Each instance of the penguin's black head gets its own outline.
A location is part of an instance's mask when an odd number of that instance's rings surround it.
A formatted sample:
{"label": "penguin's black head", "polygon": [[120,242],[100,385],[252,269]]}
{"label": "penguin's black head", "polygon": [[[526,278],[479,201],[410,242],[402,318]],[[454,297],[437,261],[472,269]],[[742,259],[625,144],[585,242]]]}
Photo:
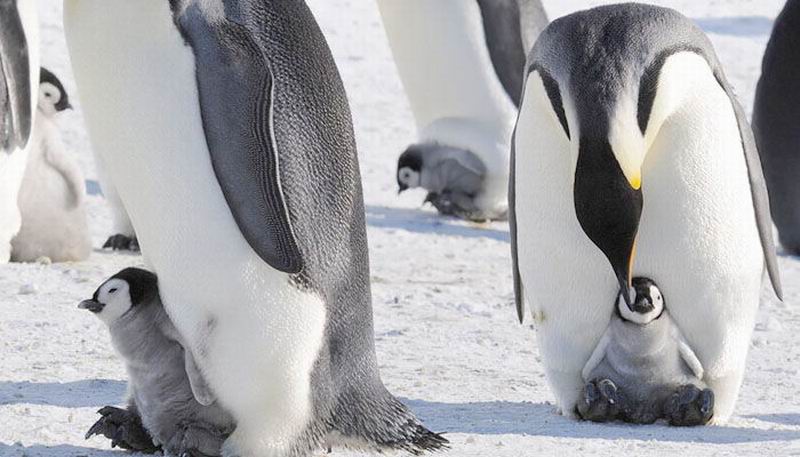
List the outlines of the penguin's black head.
{"label": "penguin's black head", "polygon": [[56,112],[60,112],[68,109],[72,109],[67,92],[63,85],[56,75],[47,69],[43,67],[40,70],[40,98],[39,105],[46,110]]}
{"label": "penguin's black head", "polygon": [[137,268],[125,268],[104,282],[95,292],[92,298],[81,302],[79,308],[87,310],[95,314],[108,325],[111,325],[130,311],[138,307],[147,305],[155,301],[158,297],[157,277],[153,273]]}
{"label": "penguin's black head", "polygon": [[637,277],[632,279],[632,286],[629,293],[635,296],[627,302],[621,297],[617,298],[618,311],[620,315],[624,320],[643,325],[651,322],[657,319],[662,315],[665,308],[665,300],[660,290],[656,284],[652,279],[640,277]]}
{"label": "penguin's black head", "polygon": [[400,193],[410,188],[418,187],[420,184],[420,178],[423,165],[422,149],[417,145],[412,145],[403,152],[398,160],[397,173],[397,181]]}

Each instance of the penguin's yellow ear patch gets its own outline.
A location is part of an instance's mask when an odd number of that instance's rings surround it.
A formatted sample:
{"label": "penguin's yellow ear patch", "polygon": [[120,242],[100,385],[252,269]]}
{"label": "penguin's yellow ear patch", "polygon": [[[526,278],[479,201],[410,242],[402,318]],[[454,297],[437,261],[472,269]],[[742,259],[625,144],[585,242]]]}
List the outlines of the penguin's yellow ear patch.
{"label": "penguin's yellow ear patch", "polygon": [[628,178],[630,184],[633,189],[638,190],[641,188],[641,172],[639,172]]}

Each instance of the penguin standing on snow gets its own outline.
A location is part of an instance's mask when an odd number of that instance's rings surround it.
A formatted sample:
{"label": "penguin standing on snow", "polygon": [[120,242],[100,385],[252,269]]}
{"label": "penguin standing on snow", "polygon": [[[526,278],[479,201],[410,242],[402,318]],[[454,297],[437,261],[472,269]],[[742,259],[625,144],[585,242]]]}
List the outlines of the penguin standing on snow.
{"label": "penguin standing on snow", "polygon": [[91,252],[91,245],[84,202],[85,194],[85,180],[79,167],[64,151],[55,117],[57,113],[71,108],[67,93],[59,79],[47,69],[41,67],[37,114],[33,129],[33,137],[25,173],[18,200],[22,220],[21,229],[12,242],[12,261],[31,262],[44,256],[56,262],[85,260]]}
{"label": "penguin standing on snow", "polygon": [[764,166],[764,173],[769,191],[772,217],[778,230],[780,242],[786,250],[795,255],[800,255],[800,128],[797,121],[800,116],[800,23],[800,0],[788,0],[783,10],[776,20],[763,60],[761,77],[757,86],[753,114],[753,127],[760,156]]}
{"label": "penguin standing on snow", "polygon": [[396,176],[401,192],[408,188],[423,187],[428,193],[428,198],[442,213],[472,220],[507,219],[509,143],[522,87],[527,50],[548,22],[539,0],[379,0],[378,4],[390,46],[416,121],[420,141],[406,150],[398,161]]}
{"label": "penguin standing on snow", "polygon": [[[583,387],[582,370],[607,327],[614,305],[597,297],[615,296],[620,289],[626,290],[633,275],[653,278],[670,301],[670,314],[705,369],[703,379],[715,395],[714,422],[725,422],[732,414],[743,374],[766,265],[776,294],[781,295],[766,189],[751,130],[707,38],[695,24],[674,10],[639,4],[622,4],[586,10],[555,20],[541,35],[530,56],[525,91],[515,132],[510,203],[515,289],[520,320],[527,302],[537,323],[537,334],[548,379],[563,413],[573,415]],[[676,408],[693,409],[695,400],[688,398]]]}
{"label": "penguin standing on snow", "polygon": [[66,35],[93,146],[104,155],[105,164],[133,221],[144,257],[158,276],[162,302],[221,406],[232,414],[238,426],[223,447],[223,456],[304,456],[321,447],[340,444],[369,449],[398,449],[415,453],[443,448],[447,440],[423,427],[410,411],[386,390],[379,376],[374,345],[365,219],[356,150],[345,91],[325,40],[308,7],[299,0],[201,0],[131,2],[127,0],[68,0],[65,4]]}
{"label": "penguin standing on snow", "polygon": [[11,255],[11,239],[20,231],[21,219],[18,203],[19,190],[23,179],[34,120],[36,101],[36,89],[39,80],[38,33],[38,21],[36,11],[36,2],[12,0],[0,1],[0,264],[8,262]]}
{"label": "penguin standing on snow", "polygon": [[90,311],[108,326],[113,346],[123,359],[129,376],[127,408],[106,407],[100,410],[101,418],[90,429],[86,436],[103,435],[113,440],[111,445],[134,451],[153,452],[160,447],[169,455],[183,456],[188,455],[219,456],[224,441],[235,427],[232,417],[216,403],[213,394],[199,371],[191,351],[185,349],[180,336],[166,313],[160,300],[156,275],[138,268],[126,268],[105,281],[95,292],[92,298],[81,302],[78,307]]}
{"label": "penguin standing on snow", "polygon": [[[601,422],[618,419],[633,423],[648,424],[664,417],[672,425],[690,426],[706,424],[713,415],[714,394],[702,381],[704,368],[669,315],[664,298],[658,287],[651,279],[638,277],[633,279],[630,293],[635,297],[630,301],[618,295],[616,310],[606,331],[581,372],[585,383],[583,401],[579,402],[577,409],[583,419]],[[687,402],[687,407],[680,406]]]}

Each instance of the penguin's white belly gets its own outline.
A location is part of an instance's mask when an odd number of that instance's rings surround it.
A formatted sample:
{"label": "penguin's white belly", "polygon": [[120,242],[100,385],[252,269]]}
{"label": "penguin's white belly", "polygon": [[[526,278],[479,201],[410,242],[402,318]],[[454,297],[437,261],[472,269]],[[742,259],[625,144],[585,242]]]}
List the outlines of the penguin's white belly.
{"label": "penguin's white belly", "polygon": [[18,204],[18,196],[25,170],[28,153],[28,149],[18,149],[8,155],[4,152],[0,152],[0,263],[5,263],[10,259],[11,249],[11,241],[20,229],[21,219]]}
{"label": "penguin's white belly", "polygon": [[162,299],[171,318],[190,344],[201,368],[218,398],[235,416],[239,424],[237,435],[251,442],[238,445],[265,450],[289,443],[310,419],[310,374],[323,340],[326,315],[324,303],[314,294],[299,291],[290,285],[288,276],[275,270],[257,256],[240,233],[213,172],[202,126],[191,48],[185,46],[172,20],[167,1],[151,1],[146,5],[126,0],[71,0],[66,10],[69,43],[94,146],[104,154],[109,172],[131,216],[147,261],[158,275]]}

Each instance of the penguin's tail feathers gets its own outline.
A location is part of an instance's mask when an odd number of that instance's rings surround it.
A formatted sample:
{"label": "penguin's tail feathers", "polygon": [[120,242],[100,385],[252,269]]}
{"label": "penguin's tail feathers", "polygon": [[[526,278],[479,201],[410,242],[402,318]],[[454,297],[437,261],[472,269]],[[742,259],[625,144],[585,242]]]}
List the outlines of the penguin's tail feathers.
{"label": "penguin's tail feathers", "polygon": [[386,450],[404,451],[414,455],[421,455],[427,452],[443,451],[449,448],[449,441],[439,433],[432,432],[423,425],[410,410],[380,385],[381,394],[367,399],[360,395],[341,400],[335,428],[342,438],[344,446],[375,448]]}

